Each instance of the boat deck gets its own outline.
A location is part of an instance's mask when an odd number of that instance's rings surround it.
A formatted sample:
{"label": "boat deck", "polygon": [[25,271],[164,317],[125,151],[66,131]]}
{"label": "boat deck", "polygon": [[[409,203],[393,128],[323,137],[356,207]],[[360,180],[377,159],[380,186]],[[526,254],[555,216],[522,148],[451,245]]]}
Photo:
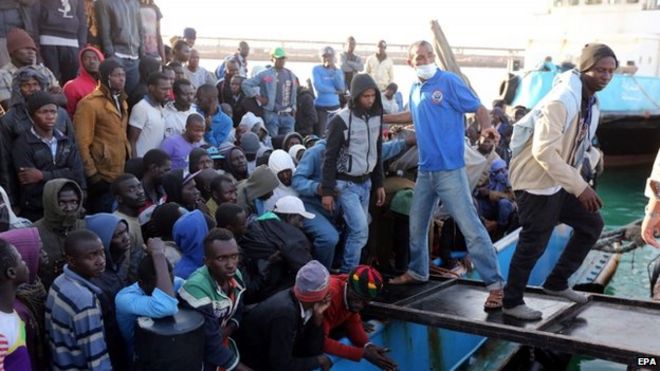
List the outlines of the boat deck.
{"label": "boat deck", "polygon": [[488,293],[482,282],[462,279],[448,279],[432,276],[430,281],[422,285],[397,287],[389,286],[379,300],[368,307],[368,314],[384,317],[501,339],[573,354],[581,354],[637,366],[640,357],[655,357],[656,362],[660,361],[660,320],[660,303],[648,301],[626,299],[593,294],[586,304],[578,304],[559,298],[546,295],[538,288],[527,288],[525,299],[527,304],[543,312],[543,319],[535,322],[520,321],[504,315],[501,311],[488,313],[483,310],[483,305]]}

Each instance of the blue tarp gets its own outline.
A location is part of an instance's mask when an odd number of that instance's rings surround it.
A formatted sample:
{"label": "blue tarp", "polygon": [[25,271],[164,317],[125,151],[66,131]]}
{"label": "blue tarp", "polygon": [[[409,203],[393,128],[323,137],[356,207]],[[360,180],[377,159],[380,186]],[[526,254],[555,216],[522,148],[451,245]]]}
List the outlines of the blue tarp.
{"label": "blue tarp", "polygon": [[[637,114],[641,112],[652,114],[660,114],[660,77],[635,76],[616,74],[612,80],[604,90],[597,93],[600,103],[601,112],[615,112]],[[525,74],[520,83],[512,104],[513,106],[520,105],[530,108],[536,104],[550,91],[556,72],[534,71]]]}

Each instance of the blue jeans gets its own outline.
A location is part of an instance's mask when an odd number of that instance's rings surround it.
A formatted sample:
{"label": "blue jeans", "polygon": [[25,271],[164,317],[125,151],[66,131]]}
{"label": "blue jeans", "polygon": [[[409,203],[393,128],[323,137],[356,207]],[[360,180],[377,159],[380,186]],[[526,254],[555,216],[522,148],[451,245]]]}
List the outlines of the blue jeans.
{"label": "blue jeans", "polygon": [[126,76],[125,85],[124,90],[129,97],[138,85],[140,81],[139,70],[139,60],[135,60],[124,58],[118,58],[124,69]]}
{"label": "blue jeans", "polygon": [[291,114],[287,113],[278,114],[277,112],[269,111],[264,110],[264,119],[266,128],[268,131],[270,136],[274,138],[279,135],[285,135],[293,131],[294,126],[295,122],[295,118]]}
{"label": "blue jeans", "polygon": [[305,202],[305,209],[315,214],[315,218],[311,219],[304,219],[303,230],[313,243],[312,257],[324,265],[327,269],[331,269],[337,244],[339,240],[339,236],[338,232],[334,226],[329,220],[330,216],[327,213],[321,206],[314,204]]}
{"label": "blue jeans", "polygon": [[371,186],[371,181],[368,180],[362,183],[356,183],[348,181],[337,180],[337,187],[339,194],[336,200],[336,206],[341,208],[347,229],[347,235],[340,270],[343,273],[348,273],[359,264],[361,255],[362,248],[366,245],[369,233],[368,228],[368,211]]}
{"label": "blue jeans", "polygon": [[500,272],[495,249],[485,228],[480,221],[472,199],[465,168],[455,170],[430,172],[426,171],[419,171],[415,187],[410,214],[410,260],[408,274],[418,280],[424,281],[429,279],[429,251],[428,242],[429,226],[433,212],[440,201],[457,223],[466,240],[468,251],[480,276],[490,290],[503,288],[504,281]]}

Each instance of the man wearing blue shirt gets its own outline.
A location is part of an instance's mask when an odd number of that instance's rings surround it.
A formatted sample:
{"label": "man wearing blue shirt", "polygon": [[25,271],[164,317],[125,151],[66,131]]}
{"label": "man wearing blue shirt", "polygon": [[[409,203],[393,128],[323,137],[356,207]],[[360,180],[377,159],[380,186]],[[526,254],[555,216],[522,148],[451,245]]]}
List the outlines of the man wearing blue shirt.
{"label": "man wearing blue shirt", "polygon": [[153,238],[148,240],[147,250],[149,254],[140,263],[138,270],[138,282],[124,288],[118,292],[115,298],[116,312],[116,317],[119,328],[128,348],[129,355],[131,359],[134,351],[134,329],[137,318],[141,316],[153,318],[161,318],[174,315],[178,312],[178,302],[175,293],[183,284],[183,280],[177,277],[172,281],[172,268],[165,256],[165,246],[162,240]]}
{"label": "man wearing blue shirt", "polygon": [[340,101],[339,96],[344,94],[344,78],[341,69],[337,68],[335,64],[335,52],[332,47],[328,46],[323,48],[321,52],[322,64],[315,66],[312,72],[312,81],[316,96],[314,104],[318,115],[318,120],[313,130],[315,135],[322,137],[325,136],[326,125],[328,116],[330,111],[337,111],[340,107]]}
{"label": "man wearing blue shirt", "polygon": [[419,81],[414,83],[410,92],[410,111],[385,116],[385,123],[414,123],[419,153],[419,169],[410,214],[410,260],[408,272],[391,280],[390,284],[406,284],[427,281],[429,276],[428,236],[430,220],[439,200],[458,224],[465,237],[470,255],[480,276],[490,292],[484,307],[486,310],[499,309],[502,304],[502,289],[504,284],[497,261],[496,253],[486,229],[482,224],[473,203],[465,169],[464,156],[464,113],[474,112],[483,135],[498,136],[492,127],[487,109],[459,77],[452,73],[439,70],[434,62],[435,57],[431,44],[425,41],[418,41],[409,47],[408,64],[415,69]]}

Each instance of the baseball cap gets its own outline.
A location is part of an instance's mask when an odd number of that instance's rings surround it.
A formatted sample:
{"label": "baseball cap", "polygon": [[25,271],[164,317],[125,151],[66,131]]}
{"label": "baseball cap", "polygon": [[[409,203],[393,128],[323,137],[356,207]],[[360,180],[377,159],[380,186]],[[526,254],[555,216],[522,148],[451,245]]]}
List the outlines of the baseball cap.
{"label": "baseball cap", "polygon": [[307,219],[311,219],[315,218],[315,214],[306,211],[303,203],[298,197],[292,196],[284,196],[278,200],[275,204],[273,211],[277,213],[286,214],[297,214],[302,216]]}
{"label": "baseball cap", "polygon": [[277,48],[274,48],[271,54],[271,56],[277,59],[284,58],[286,58],[286,54],[284,48],[280,47],[275,47]]}
{"label": "baseball cap", "polygon": [[218,148],[213,146],[206,149],[208,156],[213,160],[217,160],[224,159],[224,157],[220,152]]}

